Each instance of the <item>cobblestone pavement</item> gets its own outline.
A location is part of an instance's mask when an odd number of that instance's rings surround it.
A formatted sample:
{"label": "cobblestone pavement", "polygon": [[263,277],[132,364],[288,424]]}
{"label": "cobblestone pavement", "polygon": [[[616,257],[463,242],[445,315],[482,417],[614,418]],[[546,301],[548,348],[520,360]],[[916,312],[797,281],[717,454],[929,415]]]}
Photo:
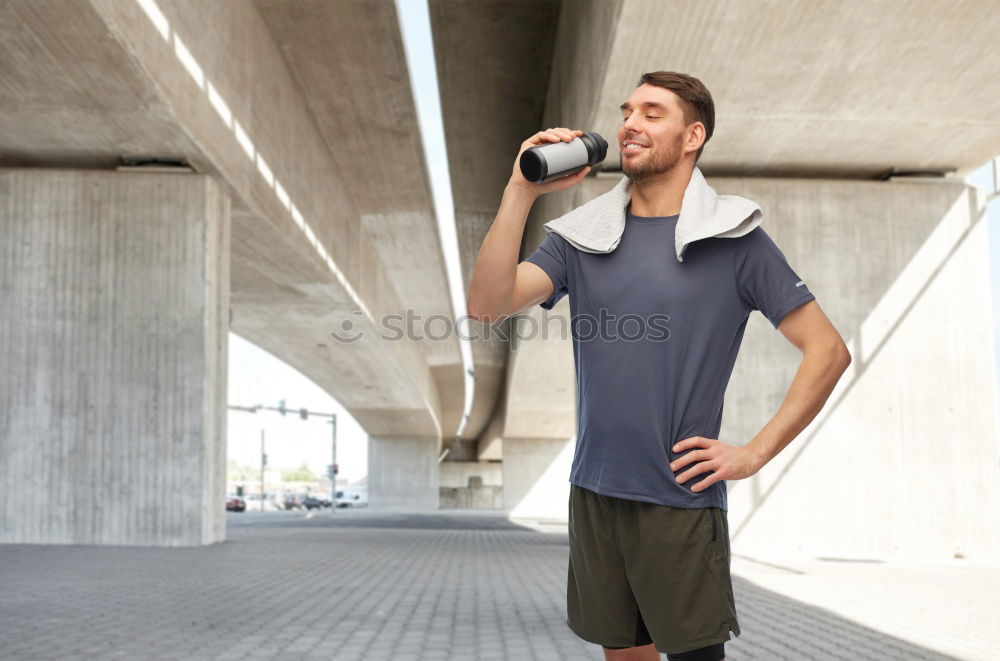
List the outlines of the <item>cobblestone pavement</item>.
{"label": "cobblestone pavement", "polygon": [[[565,525],[510,521],[498,514],[466,511],[415,515],[341,510],[313,515],[291,512],[229,514],[228,541],[207,547],[182,549],[124,547],[0,545],[0,659],[365,659],[422,660],[455,659],[510,660],[604,659],[599,646],[578,639],[565,624],[565,587],[568,547]],[[996,659],[1000,636],[994,600],[1000,592],[1000,568],[822,562],[763,561],[735,556],[732,564],[741,635],[727,643],[727,661],[800,659]]]}

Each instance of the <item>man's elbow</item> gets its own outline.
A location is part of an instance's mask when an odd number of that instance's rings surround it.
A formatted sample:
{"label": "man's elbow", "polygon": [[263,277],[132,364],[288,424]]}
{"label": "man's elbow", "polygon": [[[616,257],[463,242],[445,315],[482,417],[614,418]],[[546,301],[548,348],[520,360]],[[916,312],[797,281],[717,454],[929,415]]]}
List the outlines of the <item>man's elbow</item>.
{"label": "man's elbow", "polygon": [[467,315],[469,319],[474,321],[483,322],[484,320],[484,313],[480,312],[478,308],[473,308],[470,304],[467,309]]}
{"label": "man's elbow", "polygon": [[852,362],[853,358],[846,344],[842,340],[840,343],[841,353],[842,367],[845,372]]}
{"label": "man's elbow", "polygon": [[[488,324],[493,324],[511,315],[505,308],[504,300],[491,297],[484,296],[482,292],[471,290],[466,300],[467,312],[469,319]],[[508,298],[507,304],[511,303]]]}
{"label": "man's elbow", "polygon": [[472,320],[488,324],[494,324],[512,315],[512,312],[508,311],[503,304],[495,301],[491,303],[483,301],[481,298],[470,296],[467,300],[467,315]]}
{"label": "man's elbow", "polygon": [[827,351],[831,365],[842,374],[847,370],[852,361],[852,356],[847,346],[839,337],[838,339]]}
{"label": "man's elbow", "polygon": [[474,286],[472,287],[466,297],[467,315],[469,319],[476,321],[482,321],[482,317],[485,311],[484,311],[479,297],[475,292]]}
{"label": "man's elbow", "polygon": [[477,295],[470,293],[467,297],[466,301],[467,309],[467,315],[471,320],[478,321],[483,321],[483,318],[487,313]]}
{"label": "man's elbow", "polygon": [[825,339],[815,338],[804,347],[804,353],[815,357],[827,363],[831,369],[839,370],[842,374],[852,362],[852,357],[848,348],[841,338],[838,336],[834,339],[827,338]]}

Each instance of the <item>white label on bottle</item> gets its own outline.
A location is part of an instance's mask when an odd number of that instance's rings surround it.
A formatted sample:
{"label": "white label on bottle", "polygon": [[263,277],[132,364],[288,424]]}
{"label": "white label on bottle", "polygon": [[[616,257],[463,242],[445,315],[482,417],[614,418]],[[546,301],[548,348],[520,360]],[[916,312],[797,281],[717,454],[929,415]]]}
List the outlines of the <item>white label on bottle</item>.
{"label": "white label on bottle", "polygon": [[548,176],[561,171],[568,170],[584,165],[588,162],[589,158],[587,147],[581,139],[578,137],[569,142],[562,141],[546,145],[541,148],[547,163]]}

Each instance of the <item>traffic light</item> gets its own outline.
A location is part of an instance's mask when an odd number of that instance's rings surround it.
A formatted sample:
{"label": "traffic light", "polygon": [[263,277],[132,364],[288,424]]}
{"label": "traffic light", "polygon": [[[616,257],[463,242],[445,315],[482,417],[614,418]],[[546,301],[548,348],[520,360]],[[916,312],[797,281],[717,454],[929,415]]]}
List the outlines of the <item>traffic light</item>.
{"label": "traffic light", "polygon": [[334,464],[333,467],[333,471],[335,475],[338,474],[339,470],[339,468],[338,464]]}
{"label": "traffic light", "polygon": [[279,405],[279,410],[280,414],[284,416],[286,413],[286,401],[284,400],[280,400]]}
{"label": "traffic light", "polygon": [[300,413],[300,417],[303,421],[308,419],[308,410],[305,408],[300,408],[299,413]]}
{"label": "traffic light", "polygon": [[334,479],[335,474],[333,465],[328,465],[327,468],[327,477],[332,480]]}

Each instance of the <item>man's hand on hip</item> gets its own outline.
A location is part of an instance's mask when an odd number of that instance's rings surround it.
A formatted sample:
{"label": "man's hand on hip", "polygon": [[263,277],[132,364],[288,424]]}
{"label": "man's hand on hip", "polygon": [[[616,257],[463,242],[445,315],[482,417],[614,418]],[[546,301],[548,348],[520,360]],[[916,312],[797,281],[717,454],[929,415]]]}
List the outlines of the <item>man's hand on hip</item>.
{"label": "man's hand on hip", "polygon": [[732,445],[718,440],[693,435],[678,442],[672,447],[675,452],[691,451],[673,461],[670,465],[671,470],[676,471],[694,463],[690,468],[676,477],[676,481],[680,484],[706,471],[715,472],[691,487],[692,491],[699,492],[721,480],[735,480],[747,478],[755,474],[761,467],[760,457],[749,447]]}

